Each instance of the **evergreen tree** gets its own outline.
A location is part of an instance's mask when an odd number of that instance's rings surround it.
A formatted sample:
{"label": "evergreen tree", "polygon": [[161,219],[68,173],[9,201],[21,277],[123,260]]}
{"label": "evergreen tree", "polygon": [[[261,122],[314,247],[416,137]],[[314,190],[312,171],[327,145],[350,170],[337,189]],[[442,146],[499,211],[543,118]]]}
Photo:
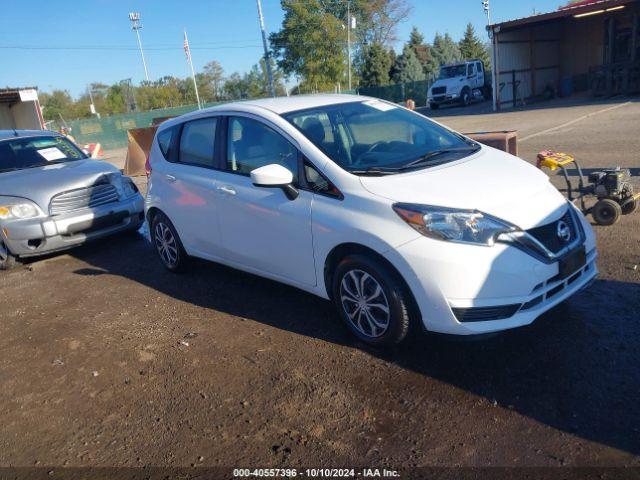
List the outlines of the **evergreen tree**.
{"label": "evergreen tree", "polygon": [[447,32],[443,37],[438,33],[436,33],[433,44],[432,54],[438,65],[440,66],[460,61],[462,57],[458,46]]}
{"label": "evergreen tree", "polygon": [[414,51],[423,68],[426,78],[429,78],[437,74],[437,71],[439,66],[432,56],[431,47],[428,43],[425,43],[424,37],[415,26],[414,26],[410,34],[410,38],[408,44]]}
{"label": "evergreen tree", "polygon": [[364,55],[364,62],[362,70],[361,86],[374,86],[385,85],[389,83],[389,73],[391,66],[391,58],[381,43],[374,43],[366,48]]}
{"label": "evergreen tree", "polygon": [[491,69],[490,61],[486,46],[477,36],[474,28],[472,24],[468,23],[464,36],[460,42],[459,45],[460,52],[464,60],[472,60],[479,59],[483,61],[486,69]]}
{"label": "evergreen tree", "polygon": [[405,44],[402,54],[396,60],[394,81],[397,83],[405,83],[419,81],[425,79],[425,74],[423,68],[414,51],[409,44]]}
{"label": "evergreen tree", "polygon": [[390,48],[388,52],[388,54],[390,61],[390,67],[388,76],[391,81],[395,78],[397,72],[396,71],[397,55],[394,49]]}

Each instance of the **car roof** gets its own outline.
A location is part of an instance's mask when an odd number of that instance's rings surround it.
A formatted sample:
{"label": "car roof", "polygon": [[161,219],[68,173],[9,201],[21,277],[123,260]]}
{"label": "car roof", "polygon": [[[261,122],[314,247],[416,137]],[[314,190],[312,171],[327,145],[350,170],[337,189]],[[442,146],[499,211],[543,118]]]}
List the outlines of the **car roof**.
{"label": "car roof", "polygon": [[11,129],[9,130],[0,130],[0,141],[9,140],[17,138],[33,137],[40,136],[62,136],[57,132],[46,130],[19,130]]}

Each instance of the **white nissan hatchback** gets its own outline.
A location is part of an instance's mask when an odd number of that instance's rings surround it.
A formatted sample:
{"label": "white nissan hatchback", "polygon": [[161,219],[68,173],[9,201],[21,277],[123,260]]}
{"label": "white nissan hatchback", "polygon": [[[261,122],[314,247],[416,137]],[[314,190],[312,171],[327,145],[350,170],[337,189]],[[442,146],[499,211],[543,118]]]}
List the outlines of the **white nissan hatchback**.
{"label": "white nissan hatchback", "polygon": [[377,99],[345,95],[320,95],[258,100],[228,104],[175,118],[162,124],[152,145],[148,167],[150,176],[145,208],[152,240],[164,266],[174,272],[184,269],[190,256],[206,259],[282,282],[332,300],[345,323],[358,338],[373,345],[393,345],[403,340],[413,325],[445,334],[468,335],[494,332],[530,324],[541,314],[589,284],[597,274],[594,235],[584,216],[551,185],[547,176],[523,160],[475,142],[419,114]]}

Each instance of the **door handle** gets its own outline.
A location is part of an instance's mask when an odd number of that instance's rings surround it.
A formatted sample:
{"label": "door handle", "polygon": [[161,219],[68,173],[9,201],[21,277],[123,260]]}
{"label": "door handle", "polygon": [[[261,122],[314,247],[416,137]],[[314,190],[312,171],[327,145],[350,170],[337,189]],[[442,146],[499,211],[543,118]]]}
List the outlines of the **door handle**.
{"label": "door handle", "polygon": [[237,193],[236,190],[229,186],[220,186],[219,188],[218,186],[218,191],[225,194],[234,196]]}
{"label": "door handle", "polygon": [[177,179],[175,175],[170,174],[166,174],[165,176],[167,180],[171,182],[175,182]]}

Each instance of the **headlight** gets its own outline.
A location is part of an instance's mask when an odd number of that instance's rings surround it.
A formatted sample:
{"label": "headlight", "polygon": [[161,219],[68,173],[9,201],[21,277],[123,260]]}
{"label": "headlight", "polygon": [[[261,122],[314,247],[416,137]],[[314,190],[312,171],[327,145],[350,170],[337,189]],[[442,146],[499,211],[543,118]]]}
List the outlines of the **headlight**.
{"label": "headlight", "polygon": [[30,218],[38,216],[38,210],[34,204],[26,202],[17,203],[8,205],[0,205],[0,219],[4,220],[13,219],[21,219]]}
{"label": "headlight", "polygon": [[473,210],[462,210],[431,206],[399,203],[393,206],[395,212],[414,229],[426,236],[437,240],[492,246],[500,235],[510,233],[519,229],[492,216]]}

